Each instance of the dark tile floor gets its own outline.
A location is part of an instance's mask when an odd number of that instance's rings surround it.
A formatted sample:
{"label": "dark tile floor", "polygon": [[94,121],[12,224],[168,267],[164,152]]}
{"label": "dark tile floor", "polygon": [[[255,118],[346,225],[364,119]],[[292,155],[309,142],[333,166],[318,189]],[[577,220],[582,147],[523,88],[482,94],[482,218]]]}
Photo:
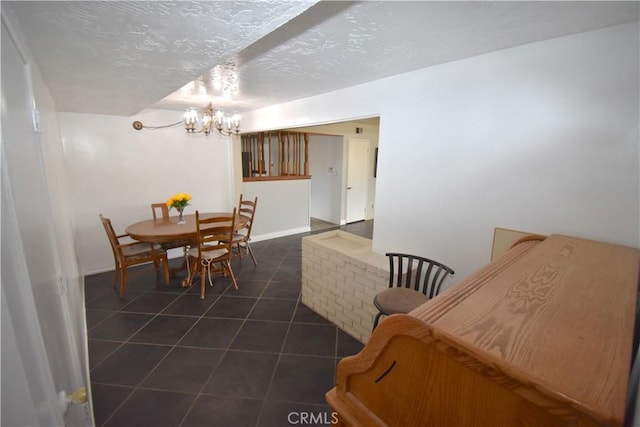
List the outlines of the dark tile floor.
{"label": "dark tile floor", "polygon": [[[259,263],[255,268],[250,258],[235,259],[233,265],[238,281],[239,290],[233,289],[228,279],[217,277],[213,287],[207,286],[205,300],[199,299],[199,281],[189,289],[180,288],[183,275],[175,274],[168,288],[157,284],[153,267],[143,266],[131,269],[126,297],[121,302],[112,287],[113,271],[86,277],[85,283],[92,393],[96,426],[284,426],[300,422],[298,412],[314,413],[315,419],[332,419],[324,394],[333,387],[336,364],[342,357],[359,352],[363,345],[300,303],[301,275],[301,241],[306,233],[251,244]],[[370,238],[374,222],[364,221],[339,228]],[[174,259],[172,265],[179,265],[180,260]]]}

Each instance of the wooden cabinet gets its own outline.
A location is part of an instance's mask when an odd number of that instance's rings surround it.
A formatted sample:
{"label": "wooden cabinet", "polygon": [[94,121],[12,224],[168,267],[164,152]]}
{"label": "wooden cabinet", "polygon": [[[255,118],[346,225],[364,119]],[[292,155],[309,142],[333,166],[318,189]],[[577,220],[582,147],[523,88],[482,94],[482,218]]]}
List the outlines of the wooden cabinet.
{"label": "wooden cabinet", "polygon": [[345,426],[586,426],[623,424],[631,360],[640,251],[634,248],[564,236],[553,235],[542,240],[530,240],[519,244],[460,283],[407,315],[393,315],[382,321],[361,353],[341,360],[337,369],[336,387],[327,394],[327,400]]}

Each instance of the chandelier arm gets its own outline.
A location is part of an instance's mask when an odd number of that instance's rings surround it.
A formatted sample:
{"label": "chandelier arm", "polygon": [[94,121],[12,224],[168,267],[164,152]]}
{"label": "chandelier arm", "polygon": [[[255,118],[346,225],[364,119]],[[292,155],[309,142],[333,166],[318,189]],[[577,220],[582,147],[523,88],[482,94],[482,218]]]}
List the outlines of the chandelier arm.
{"label": "chandelier arm", "polygon": [[231,132],[218,129],[215,130],[219,131],[217,132],[224,136],[232,136],[238,133],[239,132]]}

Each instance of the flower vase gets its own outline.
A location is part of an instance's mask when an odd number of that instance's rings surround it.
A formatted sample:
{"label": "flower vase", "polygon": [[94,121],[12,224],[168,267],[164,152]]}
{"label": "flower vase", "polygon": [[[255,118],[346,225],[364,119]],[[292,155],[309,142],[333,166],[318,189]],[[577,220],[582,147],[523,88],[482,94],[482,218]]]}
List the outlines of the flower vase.
{"label": "flower vase", "polygon": [[179,214],[177,225],[185,224],[186,222],[183,217],[183,213],[184,209],[183,207],[178,207],[176,208]]}

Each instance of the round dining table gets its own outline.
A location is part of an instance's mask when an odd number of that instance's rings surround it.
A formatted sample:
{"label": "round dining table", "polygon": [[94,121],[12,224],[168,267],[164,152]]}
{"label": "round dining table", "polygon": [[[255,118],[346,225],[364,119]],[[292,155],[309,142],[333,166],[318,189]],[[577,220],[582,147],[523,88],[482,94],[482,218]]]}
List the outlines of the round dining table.
{"label": "round dining table", "polygon": [[[128,226],[124,231],[131,237],[140,241],[152,243],[167,243],[175,241],[190,240],[196,240],[197,236],[196,219],[195,214],[188,214],[183,216],[184,224],[178,224],[178,216],[172,216],[164,218],[151,219],[137,222]],[[200,219],[205,219],[222,216],[230,216],[232,212],[208,212],[206,213],[199,213]],[[236,230],[240,230],[246,225],[248,218],[237,214],[234,227]],[[221,223],[217,223],[208,226],[215,226]]]}

